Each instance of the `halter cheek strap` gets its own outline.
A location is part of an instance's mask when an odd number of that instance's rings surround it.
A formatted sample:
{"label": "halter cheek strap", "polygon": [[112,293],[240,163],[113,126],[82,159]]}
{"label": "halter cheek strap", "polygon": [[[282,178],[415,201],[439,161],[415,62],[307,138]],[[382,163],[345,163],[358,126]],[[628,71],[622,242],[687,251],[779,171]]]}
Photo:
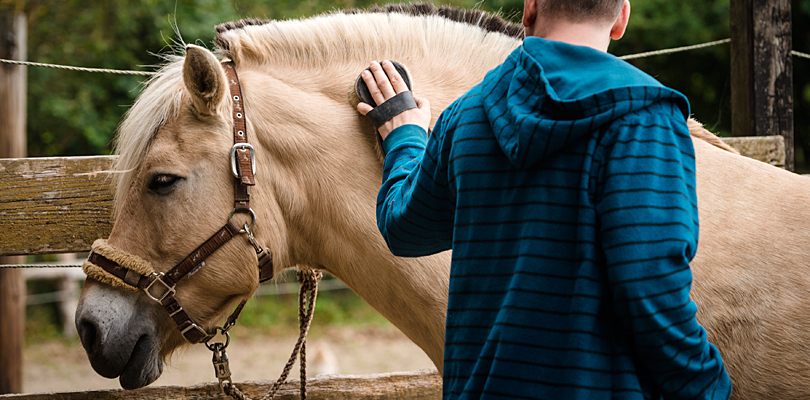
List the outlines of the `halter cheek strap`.
{"label": "halter cheek strap", "polygon": [[[249,187],[255,185],[255,150],[248,142],[245,114],[239,81],[232,61],[227,60],[222,62],[233,102],[234,144],[230,152],[231,169],[234,176],[234,207],[225,225],[174,267],[166,273],[156,272],[149,262],[126,252],[109,245],[106,240],[100,239],[93,243],[91,254],[83,265],[84,272],[90,277],[118,288],[131,291],[143,290],[150,298],[160,303],[167,311],[184,337],[191,343],[208,342],[216,333],[216,329],[210,334],[194,322],[181,306],[175,296],[176,283],[205,265],[204,261],[219,248],[239,233],[245,233],[258,258],[259,278],[260,283],[273,278],[273,266],[271,254],[259,245],[252,232],[257,217],[250,206],[250,198]],[[216,328],[224,333],[233,326],[245,303],[243,300],[228,319],[224,327]],[[234,223],[232,218],[235,213],[249,213],[252,220],[241,229]]]}

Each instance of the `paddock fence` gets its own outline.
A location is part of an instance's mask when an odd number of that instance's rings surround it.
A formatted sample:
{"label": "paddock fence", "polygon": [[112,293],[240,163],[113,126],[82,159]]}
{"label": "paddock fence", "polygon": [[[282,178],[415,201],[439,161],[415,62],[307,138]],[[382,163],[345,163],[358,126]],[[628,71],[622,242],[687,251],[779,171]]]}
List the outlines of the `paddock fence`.
{"label": "paddock fence", "polygon": [[[433,400],[441,398],[442,390],[441,378],[435,370],[423,370],[419,371],[366,375],[358,376],[322,375],[307,379],[307,398],[313,400]],[[0,395],[0,399],[27,400],[131,400],[176,399],[202,400],[231,399],[222,393],[218,384],[211,382],[188,387],[175,386],[149,387],[133,390],[118,389],[57,393]],[[253,381],[236,384],[244,394],[252,398],[262,398],[272,387],[275,381]],[[274,399],[279,400],[300,400],[299,380],[289,380],[278,391]]]}
{"label": "paddock fence", "polygon": [[[114,156],[0,159],[0,223],[5,229],[0,230],[0,255],[21,255],[88,252],[94,239],[108,237],[113,224],[111,179]],[[323,375],[308,379],[309,395],[310,399],[356,399],[365,400],[388,399],[436,399],[441,397],[441,379],[435,371],[417,371],[357,376]],[[57,393],[0,395],[0,399],[39,400],[119,399],[123,400],[165,398],[178,399],[220,399],[224,398],[217,384],[212,382],[189,387],[170,386],[145,388],[136,390],[103,390]],[[721,138],[744,155],[783,168],[786,160],[784,142],[782,135],[761,137]],[[261,396],[271,388],[273,381],[254,381],[237,384],[250,396]],[[290,380],[280,391],[278,399],[298,399],[298,381]]]}
{"label": "paddock fence", "polygon": [[[0,227],[0,256],[75,253],[87,252],[95,239],[109,236],[113,224],[111,180],[113,156],[92,156],[86,157],[12,158],[0,159]],[[393,399],[437,399],[441,397],[441,378],[434,370],[356,376],[320,375],[307,380],[309,399],[358,399],[362,400]],[[226,399],[215,382],[188,387],[170,386],[125,390],[118,389],[52,393],[0,395],[0,400],[11,399],[39,400],[44,399],[68,400],[101,399]],[[783,168],[792,163],[792,126],[791,122],[787,151],[784,136],[759,136],[723,138],[725,142],[746,156]],[[738,63],[732,60],[733,73],[748,77],[756,67],[774,64],[753,52],[754,44],[763,42],[755,29],[762,13],[756,8],[747,19],[742,29],[756,40],[721,40],[701,45],[665,50],[667,52],[684,51],[731,42]],[[273,381],[237,382],[241,390],[250,397],[262,397],[272,387]],[[298,381],[290,380],[281,388],[276,399],[299,399]],[[753,6],[741,0],[733,0],[732,20],[743,20],[737,16]],[[750,108],[762,97],[747,94],[739,97],[750,104],[742,106]],[[743,120],[755,120],[753,113],[739,113]],[[637,57],[664,54],[663,50],[632,56]],[[36,64],[2,59],[2,64]],[[744,134],[752,135],[764,132],[782,132],[775,129],[771,131],[763,129]],[[751,47],[744,49],[734,49],[734,41]],[[124,71],[119,73],[152,74],[144,71]],[[790,27],[788,19],[773,22]],[[91,72],[112,72],[108,70],[80,69]],[[794,56],[807,57],[804,53],[788,52]],[[740,81],[754,82],[754,78],[739,78]],[[792,65],[781,69],[792,73]],[[741,37],[738,31],[732,37]],[[767,88],[774,85],[758,85]],[[0,270],[9,266],[0,265]],[[777,0],[781,4],[787,0]]]}
{"label": "paddock fence", "polygon": [[[110,186],[114,156],[86,156],[82,157],[56,157],[0,159],[0,226],[4,227],[0,232],[0,256],[88,252],[95,239],[108,237],[113,224],[112,207],[113,192]],[[756,136],[750,137],[720,138],[726,143],[738,150],[741,154],[784,169],[785,161],[785,145],[782,136]]]}

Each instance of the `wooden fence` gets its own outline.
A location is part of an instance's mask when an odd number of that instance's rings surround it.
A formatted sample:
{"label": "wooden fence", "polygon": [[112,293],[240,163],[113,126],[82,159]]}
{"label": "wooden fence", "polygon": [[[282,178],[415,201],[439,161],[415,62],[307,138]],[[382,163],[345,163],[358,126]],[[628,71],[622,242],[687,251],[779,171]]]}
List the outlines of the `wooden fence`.
{"label": "wooden fence", "polygon": [[[0,255],[15,255],[87,252],[95,239],[108,237],[112,227],[113,220],[111,212],[112,196],[110,185],[112,156],[0,159],[0,226],[4,227],[0,232]],[[785,168],[785,146],[781,135],[739,138],[723,138],[724,141],[745,155],[776,166]]]}
{"label": "wooden fence", "polygon": [[[113,221],[111,212],[112,194],[110,185],[112,156],[84,157],[0,159],[0,225],[6,229],[0,229],[0,255],[15,255],[87,252],[95,239],[109,236]],[[366,400],[389,399],[437,399],[441,397],[441,379],[435,370],[359,376],[343,376],[337,375],[317,376],[308,380],[308,399],[353,399]],[[0,395],[0,399],[40,400],[49,399],[77,400],[82,399],[226,399],[216,383],[206,383],[190,387],[167,386],[163,387],[149,387],[137,390],[103,390],[57,393]],[[269,381],[237,383],[240,389],[251,397],[260,398],[268,392],[273,383]],[[292,380],[283,386],[275,399],[289,400],[298,398],[298,381]]]}
{"label": "wooden fence", "polygon": [[[308,379],[307,398],[313,400],[397,400],[440,399],[442,391],[441,378],[435,370],[422,370],[422,371],[355,376],[323,375]],[[212,399],[228,399],[216,383],[206,383],[189,387],[170,386],[160,387],[150,387],[134,390],[101,390],[61,393],[0,395],[1,400],[127,400],[182,399],[207,400]],[[270,381],[256,381],[235,384],[250,398],[261,398],[267,393],[274,382]],[[275,400],[290,400],[299,399],[299,381],[291,380],[281,387],[277,393]]]}
{"label": "wooden fence", "polygon": [[[0,255],[46,254],[50,253],[87,252],[95,239],[107,237],[111,231],[113,220],[111,212],[112,194],[110,182],[113,156],[82,157],[0,159],[0,225],[6,229],[0,229]],[[441,378],[433,371],[413,372],[360,376],[321,376],[308,380],[311,399],[435,399],[441,397]],[[217,384],[210,383],[189,387],[151,387],[132,391],[108,390],[49,394],[0,395],[0,399],[22,399],[29,400],[52,399],[143,399],[162,398],[185,399],[219,399],[223,397]],[[723,138],[727,143],[745,155],[776,166],[785,167],[785,146],[782,136],[765,137]],[[271,381],[239,383],[239,387],[252,396],[260,397],[270,389]],[[292,381],[285,385],[278,399],[297,399],[297,383]]]}
{"label": "wooden fence", "polygon": [[[1,256],[10,255],[85,252],[96,238],[107,237],[113,224],[110,210],[111,194],[106,183],[109,176],[110,157],[86,157],[6,160],[0,161],[0,227],[0,262],[15,262]],[[791,170],[793,165],[792,78],[790,25],[791,4],[789,0],[760,1],[748,0],[731,0],[732,57],[731,62],[733,135],[740,136],[778,134],[784,136],[735,138],[729,142],[743,154]],[[0,325],[0,393],[17,391],[21,381],[21,320],[23,280],[18,270],[0,270],[0,311],[6,323]],[[25,68],[0,68],[0,140],[13,136],[24,138],[25,114]],[[0,58],[21,60],[25,58],[24,17],[9,17],[4,13],[0,19]],[[195,388],[181,389],[177,392],[161,392],[162,388],[143,389],[146,397],[123,397],[107,391],[53,395],[55,399],[100,398],[210,398],[201,394],[180,394]],[[351,392],[345,397],[340,397],[337,391],[317,398],[424,398],[395,396],[367,397]],[[5,154],[2,150],[13,147],[0,144],[0,157],[23,157],[25,154]],[[432,393],[427,397],[438,397],[440,390]],[[13,146],[25,149],[24,141]],[[328,387],[330,380],[325,378],[323,387]],[[211,389],[203,385],[200,393]]]}

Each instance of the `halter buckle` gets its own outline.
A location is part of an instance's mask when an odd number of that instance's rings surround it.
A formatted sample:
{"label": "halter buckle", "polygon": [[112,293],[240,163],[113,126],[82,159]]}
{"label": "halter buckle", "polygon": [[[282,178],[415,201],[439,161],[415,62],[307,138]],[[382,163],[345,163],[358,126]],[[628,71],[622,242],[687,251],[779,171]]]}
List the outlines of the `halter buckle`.
{"label": "halter buckle", "polygon": [[[196,323],[192,323],[185,328],[181,330],[181,333],[185,339],[194,344],[207,342],[213,336],[207,332],[200,327]],[[198,335],[190,337],[188,335],[195,333]]]}
{"label": "halter buckle", "polygon": [[235,178],[240,178],[239,172],[237,166],[237,158],[236,152],[241,149],[245,149],[249,150],[251,161],[251,166],[252,174],[255,175],[256,171],[255,150],[251,144],[247,143],[237,143],[232,147],[230,155],[232,173]]}
{"label": "halter buckle", "polygon": [[[176,291],[174,286],[170,286],[161,279],[164,275],[163,271],[159,273],[154,273],[151,275],[155,277],[144,290],[148,297],[157,302],[162,303],[164,299],[171,295],[174,295]],[[161,294],[153,295],[150,291],[156,282],[160,282],[163,286],[162,288],[158,287],[162,291]]]}

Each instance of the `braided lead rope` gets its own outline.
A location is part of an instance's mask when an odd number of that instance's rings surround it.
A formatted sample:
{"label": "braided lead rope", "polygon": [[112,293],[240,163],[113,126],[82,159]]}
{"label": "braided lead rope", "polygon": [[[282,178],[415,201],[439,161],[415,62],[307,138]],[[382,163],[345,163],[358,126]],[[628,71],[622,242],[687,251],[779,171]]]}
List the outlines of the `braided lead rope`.
{"label": "braided lead rope", "polygon": [[[311,269],[299,269],[297,272],[297,278],[301,288],[299,292],[299,337],[291,355],[281,375],[271,388],[268,394],[264,396],[261,400],[268,400],[273,399],[277,391],[286,381],[295,361],[300,354],[300,385],[301,400],[306,400],[306,336],[311,325],[317,294],[318,283],[322,277],[322,272]],[[231,383],[225,381],[220,383],[224,393],[229,395],[236,400],[252,400],[243,393]],[[309,294],[308,301],[307,305],[307,294]]]}
{"label": "braided lead rope", "polygon": [[54,64],[31,62],[14,60],[0,59],[0,62],[13,65],[32,66],[76,71],[83,72],[109,73],[123,75],[131,75],[150,76],[155,74],[155,72],[141,71],[120,70],[96,68],[92,68],[78,67]]}

